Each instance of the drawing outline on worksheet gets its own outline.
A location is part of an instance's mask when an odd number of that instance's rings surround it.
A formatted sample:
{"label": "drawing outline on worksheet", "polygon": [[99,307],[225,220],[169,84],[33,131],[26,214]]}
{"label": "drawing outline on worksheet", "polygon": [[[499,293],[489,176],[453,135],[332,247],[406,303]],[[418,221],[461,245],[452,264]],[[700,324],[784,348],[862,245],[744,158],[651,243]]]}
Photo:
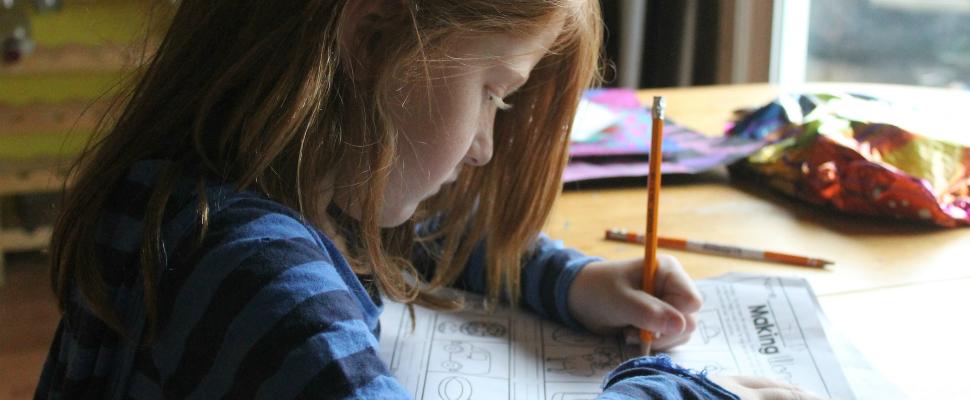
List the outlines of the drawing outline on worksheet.
{"label": "drawing outline on worksheet", "polygon": [[[592,336],[537,317],[525,310],[500,309],[491,314],[485,313],[476,297],[468,297],[469,309],[458,313],[436,311],[416,305],[414,331],[404,304],[387,302],[381,320],[380,354],[398,380],[416,399],[455,400],[491,399],[538,400],[575,400],[594,399],[601,391],[602,379],[621,362],[635,355],[635,347],[624,346],[618,338]],[[669,354],[676,362],[693,369],[705,369],[714,374],[760,375],[794,383],[827,397],[846,398],[853,397],[819,322],[817,302],[805,281],[760,276],[728,275],[717,280],[699,281],[698,286],[705,299],[705,306],[697,315],[697,328],[690,341]]]}
{"label": "drawing outline on worksheet", "polygon": [[460,400],[502,398],[521,400],[532,399],[578,400],[594,398],[600,391],[599,387],[602,377],[622,361],[622,346],[616,339],[592,336],[510,310],[499,310],[490,315],[478,308],[456,313],[438,312],[415,306],[416,324],[412,333],[410,320],[402,304],[387,303],[382,321],[382,357],[402,384],[418,399]]}

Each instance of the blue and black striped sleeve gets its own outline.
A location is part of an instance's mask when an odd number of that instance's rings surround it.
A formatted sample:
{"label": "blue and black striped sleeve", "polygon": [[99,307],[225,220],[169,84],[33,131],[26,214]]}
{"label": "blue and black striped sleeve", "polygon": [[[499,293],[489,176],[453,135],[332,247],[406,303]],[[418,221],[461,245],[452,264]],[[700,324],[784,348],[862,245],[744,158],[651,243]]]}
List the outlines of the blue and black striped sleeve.
{"label": "blue and black striped sleeve", "polygon": [[598,257],[588,256],[574,249],[565,247],[561,241],[551,239],[544,234],[540,234],[533,246],[531,255],[523,266],[522,275],[522,291],[523,301],[533,310],[541,315],[549,317],[574,328],[582,328],[573,318],[568,308],[567,297],[570,286],[581,269],[591,262],[602,260]]}
{"label": "blue and black striped sleeve", "polygon": [[707,378],[706,373],[686,369],[677,365],[666,355],[640,357],[624,362],[608,375],[604,381],[604,391],[596,400],[635,400],[639,399],[674,400],[737,400],[739,397]]}
{"label": "blue and black striped sleeve", "polygon": [[[549,318],[574,328],[582,328],[573,318],[568,308],[567,295],[571,284],[581,269],[591,262],[600,260],[600,258],[587,256],[573,249],[566,248],[561,241],[551,239],[544,234],[540,234],[533,244],[528,257],[521,270],[521,287],[522,301],[526,307],[543,317]],[[458,283],[460,287],[478,293],[483,293],[485,289],[485,245],[479,245],[466,266]]]}
{"label": "blue and black striped sleeve", "polygon": [[160,331],[151,351],[158,372],[153,379],[134,378],[134,382],[157,382],[157,387],[141,387],[142,391],[158,390],[165,398],[235,398],[248,397],[282,399],[293,398],[410,398],[379,358],[374,330],[378,311],[343,260],[305,225],[290,215],[268,211],[257,200],[248,206],[244,201],[214,216],[204,243],[184,271],[170,270],[162,284],[163,302],[160,308]]}
{"label": "blue and black striped sleeve", "polygon": [[[578,251],[565,247],[561,241],[554,240],[541,233],[533,243],[526,261],[522,267],[521,284],[522,301],[526,307],[538,314],[575,328],[582,328],[573,318],[568,308],[567,297],[569,288],[579,271],[588,264],[601,258],[584,255]],[[481,294],[485,292],[485,243],[479,243],[454,286],[461,289]],[[429,256],[427,246],[417,246],[411,261],[428,276],[434,273],[434,257]],[[417,226],[419,234],[424,234],[435,226],[435,219]]]}

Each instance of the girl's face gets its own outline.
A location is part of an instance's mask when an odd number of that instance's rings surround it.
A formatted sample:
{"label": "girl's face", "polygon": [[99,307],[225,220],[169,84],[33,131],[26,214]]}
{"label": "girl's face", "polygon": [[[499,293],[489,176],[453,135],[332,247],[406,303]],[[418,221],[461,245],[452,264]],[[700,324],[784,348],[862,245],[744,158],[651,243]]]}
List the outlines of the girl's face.
{"label": "girl's face", "polygon": [[441,56],[428,63],[430,81],[402,82],[391,113],[402,135],[398,138],[396,160],[387,185],[380,223],[385,227],[398,225],[410,218],[421,201],[437,193],[441,186],[456,179],[461,168],[483,166],[491,160],[493,147],[493,124],[497,112],[528,112],[513,109],[502,101],[526,82],[532,70],[553,43],[561,29],[560,25],[552,24],[547,28],[531,36],[515,36],[508,34],[494,34],[458,41]]}

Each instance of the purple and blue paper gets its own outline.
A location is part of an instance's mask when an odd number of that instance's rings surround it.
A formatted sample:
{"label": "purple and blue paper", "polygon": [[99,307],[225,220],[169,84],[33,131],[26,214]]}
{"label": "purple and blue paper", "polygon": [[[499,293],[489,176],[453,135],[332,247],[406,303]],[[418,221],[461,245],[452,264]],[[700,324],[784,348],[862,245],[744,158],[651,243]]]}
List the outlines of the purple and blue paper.
{"label": "purple and blue paper", "polygon": [[[624,89],[595,89],[584,93],[584,99],[605,107],[617,115],[617,122],[596,135],[592,135],[582,141],[572,141],[570,151],[570,160],[564,172],[564,182],[572,182],[629,177],[648,176],[652,118],[649,109],[642,105],[632,90]],[[689,174],[702,172],[731,163],[752,153],[764,145],[765,141],[734,137],[710,137],[665,120],[664,132],[662,170],[663,174]]]}

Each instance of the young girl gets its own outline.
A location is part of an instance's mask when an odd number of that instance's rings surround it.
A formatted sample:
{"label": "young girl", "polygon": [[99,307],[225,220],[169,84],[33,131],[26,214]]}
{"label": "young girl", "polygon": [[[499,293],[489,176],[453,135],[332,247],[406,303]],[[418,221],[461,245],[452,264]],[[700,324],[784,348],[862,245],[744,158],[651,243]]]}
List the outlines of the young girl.
{"label": "young girl", "polygon": [[[661,333],[654,346],[662,349],[687,341],[701,300],[686,274],[673,258],[662,258],[655,298],[638,290],[640,260],[607,263],[563,248],[538,233],[560,188],[571,119],[583,89],[595,81],[601,36],[597,1],[589,0],[181,0],[168,33],[104,136],[94,143],[80,160],[52,239],[52,283],[64,313],[36,394],[37,398],[408,398],[376,354],[381,295],[397,301],[455,309],[462,304],[436,290],[448,285],[484,293],[491,304],[505,300],[564,323],[603,334],[630,327]],[[643,357],[623,364],[606,379],[603,397],[735,398],[724,388],[661,357]],[[755,381],[723,380],[735,390],[792,390]]]}

